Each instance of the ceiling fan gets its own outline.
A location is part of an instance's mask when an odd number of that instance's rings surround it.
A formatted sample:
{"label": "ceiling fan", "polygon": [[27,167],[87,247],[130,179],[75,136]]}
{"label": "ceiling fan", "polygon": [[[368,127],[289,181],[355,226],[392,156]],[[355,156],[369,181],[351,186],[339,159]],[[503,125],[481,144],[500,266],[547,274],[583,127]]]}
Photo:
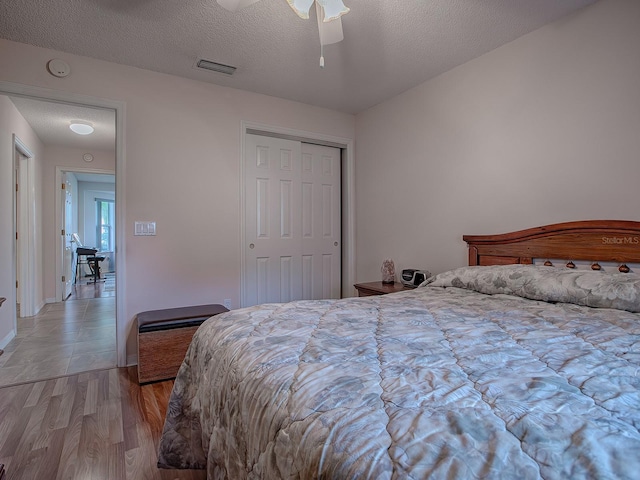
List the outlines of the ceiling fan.
{"label": "ceiling fan", "polygon": [[[321,49],[320,63],[320,67],[324,68],[323,46],[343,41],[344,37],[342,27],[341,17],[351,10],[343,4],[343,0],[286,0],[290,6],[301,19],[309,19],[309,12],[313,4],[315,3]],[[240,9],[255,3],[260,0],[217,0],[217,3],[226,9],[234,12]]]}

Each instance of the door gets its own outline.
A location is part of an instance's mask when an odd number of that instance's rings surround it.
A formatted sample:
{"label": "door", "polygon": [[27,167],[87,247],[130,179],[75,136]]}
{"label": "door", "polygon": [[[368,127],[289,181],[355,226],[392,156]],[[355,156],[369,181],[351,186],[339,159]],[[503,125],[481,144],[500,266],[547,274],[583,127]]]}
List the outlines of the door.
{"label": "door", "polygon": [[245,159],[245,273],[245,306],[274,302],[285,302],[302,299],[340,298],[341,275],[340,164],[340,149],[307,144],[297,141],[247,134],[246,138]]}
{"label": "door", "polygon": [[74,256],[72,238],[72,233],[74,232],[73,211],[73,199],[72,184],[67,178],[67,174],[63,172],[62,179],[62,213],[63,221],[62,240],[63,250],[62,254],[63,270],[62,282],[63,292],[62,299],[65,300],[72,294],[72,286],[75,276],[75,272],[73,264]]}
{"label": "door", "polygon": [[301,175],[302,237],[302,299],[340,298],[341,282],[341,200],[340,149],[303,143],[302,148]]}
{"label": "door", "polygon": [[26,146],[14,135],[14,163],[16,184],[15,209],[15,240],[16,262],[16,292],[17,316],[21,318],[36,315],[35,270],[35,198],[34,177],[33,156]]}
{"label": "door", "polygon": [[[20,235],[25,235],[22,231],[22,225],[20,221],[21,217],[21,202],[20,198],[22,193],[20,188],[21,178],[20,164],[21,164],[23,155],[16,149],[14,153],[15,157],[14,173],[15,183],[15,202],[14,200],[15,210],[14,214],[15,222],[15,227],[14,246],[16,254],[16,297],[17,317],[22,317],[21,312],[21,304],[24,304],[21,287],[24,280],[22,277],[23,271],[23,264],[21,242],[19,241]],[[26,188],[23,183],[22,189]]]}

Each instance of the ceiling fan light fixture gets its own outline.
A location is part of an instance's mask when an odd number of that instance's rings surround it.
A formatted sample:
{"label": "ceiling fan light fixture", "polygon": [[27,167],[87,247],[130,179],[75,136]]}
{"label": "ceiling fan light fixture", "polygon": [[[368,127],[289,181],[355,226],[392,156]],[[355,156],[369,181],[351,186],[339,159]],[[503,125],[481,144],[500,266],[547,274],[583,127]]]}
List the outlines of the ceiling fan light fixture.
{"label": "ceiling fan light fixture", "polygon": [[343,4],[343,0],[287,0],[289,5],[300,18],[305,19],[309,19],[309,12],[314,2],[314,1],[322,7],[324,12],[324,22],[329,22],[337,19],[351,10]]}
{"label": "ceiling fan light fixture", "polygon": [[93,133],[94,129],[92,125],[87,123],[83,123],[75,122],[70,124],[69,128],[75,133],[79,135],[88,135]]}
{"label": "ceiling fan light fixture", "polygon": [[[320,59],[320,67],[324,68],[324,54],[323,50],[324,46],[342,41],[344,37],[342,27],[341,16],[350,12],[349,8],[345,6],[343,0],[287,0],[287,2],[294,12],[302,19],[309,19],[309,12],[314,3],[316,8],[321,50]],[[254,3],[259,0],[217,0],[217,3],[228,10],[234,11]]]}
{"label": "ceiling fan light fixture", "polygon": [[309,11],[315,0],[287,0],[288,4],[299,17],[303,19],[309,19]]}
{"label": "ceiling fan light fixture", "polygon": [[324,13],[324,22],[328,22],[339,19],[343,15],[349,13],[350,9],[344,5],[343,0],[316,0],[316,2],[322,6]]}

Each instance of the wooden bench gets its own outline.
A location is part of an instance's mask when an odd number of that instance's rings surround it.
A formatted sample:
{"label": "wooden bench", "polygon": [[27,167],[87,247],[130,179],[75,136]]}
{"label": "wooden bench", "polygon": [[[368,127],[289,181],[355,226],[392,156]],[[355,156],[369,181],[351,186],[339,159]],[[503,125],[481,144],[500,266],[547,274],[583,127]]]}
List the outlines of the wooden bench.
{"label": "wooden bench", "polygon": [[138,336],[138,380],[139,384],[175,378],[195,332],[202,323],[212,316],[229,311],[225,306],[217,304],[210,304],[149,311],[137,314]]}

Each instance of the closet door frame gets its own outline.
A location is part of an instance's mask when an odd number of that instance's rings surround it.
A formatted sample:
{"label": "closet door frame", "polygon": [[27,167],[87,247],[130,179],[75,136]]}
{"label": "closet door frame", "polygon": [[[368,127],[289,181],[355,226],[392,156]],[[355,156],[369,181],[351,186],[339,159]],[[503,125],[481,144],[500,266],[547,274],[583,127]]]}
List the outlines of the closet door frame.
{"label": "closet door frame", "polygon": [[[240,146],[240,213],[241,217],[240,230],[241,252],[246,244],[246,205],[245,176],[246,134],[268,136],[333,147],[341,148],[341,204],[342,238],[341,263],[342,267],[341,280],[341,293],[342,297],[354,296],[355,270],[356,261],[355,242],[355,183],[354,148],[352,139],[280,127],[276,127],[264,124],[242,121],[241,125]],[[241,303],[243,307],[248,305],[246,281],[245,275],[246,267],[244,254],[241,254],[241,276],[240,281]]]}

